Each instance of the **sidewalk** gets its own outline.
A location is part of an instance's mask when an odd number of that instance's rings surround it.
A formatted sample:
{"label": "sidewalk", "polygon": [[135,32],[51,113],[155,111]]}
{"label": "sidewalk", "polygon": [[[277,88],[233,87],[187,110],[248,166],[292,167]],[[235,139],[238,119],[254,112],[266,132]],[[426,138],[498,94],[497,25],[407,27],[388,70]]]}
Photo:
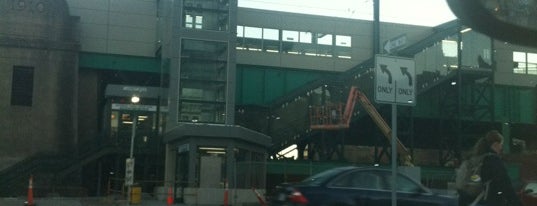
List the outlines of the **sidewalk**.
{"label": "sidewalk", "polygon": [[[52,197],[48,198],[35,198],[34,203],[38,206],[124,206],[128,205],[126,200],[115,200],[109,197],[86,197],[78,198],[56,197]],[[26,198],[18,197],[20,198],[0,198],[0,206],[23,206]],[[130,204],[133,206],[167,206],[166,201],[163,201],[151,199],[146,200],[142,199],[140,204]],[[186,206],[183,204],[174,204],[174,206]]]}

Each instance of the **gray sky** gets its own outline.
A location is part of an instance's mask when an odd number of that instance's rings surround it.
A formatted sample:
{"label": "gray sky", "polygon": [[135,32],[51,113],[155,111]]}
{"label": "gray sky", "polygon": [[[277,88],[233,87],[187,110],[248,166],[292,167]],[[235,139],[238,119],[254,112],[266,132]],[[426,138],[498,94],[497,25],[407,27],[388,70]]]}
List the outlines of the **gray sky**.
{"label": "gray sky", "polygon": [[[321,15],[339,17],[357,19],[373,20],[373,0],[238,0],[239,7],[243,7],[301,13]],[[380,20],[383,22],[391,22],[416,25],[431,26],[435,26],[452,20],[456,18],[449,8],[447,4],[446,0],[380,0]]]}

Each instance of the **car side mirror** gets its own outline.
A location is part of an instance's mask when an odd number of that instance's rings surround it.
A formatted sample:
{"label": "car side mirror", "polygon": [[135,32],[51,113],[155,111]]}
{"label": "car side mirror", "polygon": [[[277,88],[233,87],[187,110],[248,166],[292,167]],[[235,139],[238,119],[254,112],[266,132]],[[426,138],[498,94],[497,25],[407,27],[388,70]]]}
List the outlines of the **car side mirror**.
{"label": "car side mirror", "polygon": [[500,40],[515,44],[530,46],[537,46],[537,41],[534,40],[537,35],[537,10],[531,9],[537,6],[537,2],[533,1],[500,1],[478,0],[446,0],[452,12],[458,17],[462,24],[491,37]]}
{"label": "car side mirror", "polygon": [[533,189],[526,189],[525,191],[524,189],[524,194],[529,194],[534,192]]}

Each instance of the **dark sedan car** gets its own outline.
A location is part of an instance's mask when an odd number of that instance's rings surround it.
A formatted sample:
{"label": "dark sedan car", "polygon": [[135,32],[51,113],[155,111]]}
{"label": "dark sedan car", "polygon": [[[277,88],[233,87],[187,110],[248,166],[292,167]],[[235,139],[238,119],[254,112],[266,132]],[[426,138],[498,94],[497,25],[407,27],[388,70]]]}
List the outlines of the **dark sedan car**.
{"label": "dark sedan car", "polygon": [[[298,205],[347,206],[376,206],[391,205],[391,188],[392,174],[391,170],[374,167],[340,167],[325,171],[310,177],[296,184],[284,184],[277,186],[269,201],[271,205]],[[445,196],[436,194],[418,182],[402,174],[398,174],[397,179],[397,206],[454,206],[458,205],[458,199],[454,196]]]}

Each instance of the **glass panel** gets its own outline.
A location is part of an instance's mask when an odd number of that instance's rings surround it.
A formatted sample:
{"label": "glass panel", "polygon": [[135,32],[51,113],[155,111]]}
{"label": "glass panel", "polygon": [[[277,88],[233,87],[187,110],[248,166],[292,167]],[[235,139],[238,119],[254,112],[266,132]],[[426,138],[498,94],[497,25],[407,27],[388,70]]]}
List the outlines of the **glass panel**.
{"label": "glass panel", "polygon": [[185,15],[185,27],[188,28],[193,28],[193,23],[194,21],[192,16],[190,15]]}
{"label": "glass panel", "polygon": [[312,43],[312,33],[310,32],[300,32],[299,34],[300,39],[299,39],[301,43]]}
{"label": "glass panel", "polygon": [[513,52],[513,61],[516,62],[526,62],[526,56],[524,52]]}
{"label": "glass panel", "polygon": [[338,178],[333,182],[332,181],[331,186],[338,187],[356,188],[367,189],[372,189],[377,190],[382,189],[381,179],[376,173],[369,171],[362,171],[358,172],[354,172],[350,174],[347,174],[343,176]]}
{"label": "glass panel", "polygon": [[443,40],[442,43],[442,50],[444,57],[456,57],[458,56],[457,47],[457,41],[451,40]]}
{"label": "glass panel", "polygon": [[202,29],[203,25],[203,16],[197,16],[196,15],[194,24],[196,29]]}
{"label": "glass panel", "polygon": [[349,36],[336,35],[336,46],[349,47],[353,46],[351,44],[351,37]]}
{"label": "glass panel", "polygon": [[[397,191],[400,192],[418,193],[423,191],[421,186],[411,180],[407,177],[400,174],[398,174],[397,177]],[[383,176],[385,181],[386,181],[386,185],[390,188],[385,188],[387,189],[391,189],[392,187],[392,177],[391,172],[383,172]]]}
{"label": "glass panel", "polygon": [[280,51],[280,41],[276,40],[264,40],[263,43],[263,51],[276,53]]}
{"label": "glass panel", "polygon": [[298,42],[299,38],[299,33],[296,31],[283,30],[282,33],[282,41],[293,42]]}
{"label": "glass panel", "polygon": [[321,45],[332,45],[332,35],[330,34],[317,34],[317,43]]}
{"label": "glass panel", "polygon": [[[463,45],[462,59],[461,63],[463,68],[478,68],[485,69],[483,68],[492,69],[492,61],[490,57],[489,51],[491,50],[491,38],[480,33],[473,31],[468,31],[463,33],[462,34],[462,45]],[[455,49],[456,52],[456,46]]]}
{"label": "glass panel", "polygon": [[513,60],[515,64],[514,63],[513,73],[521,74],[525,74],[526,72],[526,53],[522,52],[513,52]]}
{"label": "glass panel", "polygon": [[[458,61],[456,53],[457,35],[453,35],[444,39],[441,43],[435,44],[419,53],[414,56],[416,71],[416,75],[420,75],[420,85],[427,85],[435,82],[439,78],[446,75],[458,67]],[[453,51],[453,44],[456,47]]]}
{"label": "glass panel", "polygon": [[244,43],[244,26],[237,26],[237,37],[238,37],[236,41],[236,49],[239,50],[244,50],[246,49]]}
{"label": "glass panel", "polygon": [[244,29],[244,38],[245,36],[244,43],[244,48],[251,51],[261,51],[262,47],[262,28],[254,27],[249,27],[245,26]]}
{"label": "glass panel", "polygon": [[270,40],[279,40],[279,30],[277,29],[271,29],[263,28],[263,39]]}
{"label": "glass panel", "polygon": [[351,38],[350,36],[336,35],[336,46],[339,46],[335,48],[335,55],[339,58],[343,58],[350,59],[351,57]]}
{"label": "glass panel", "polygon": [[537,63],[537,54],[535,53],[527,53],[527,62],[530,63]]}
{"label": "glass panel", "polygon": [[242,26],[237,26],[237,37],[244,37],[244,27]]}
{"label": "glass panel", "polygon": [[537,74],[537,64],[530,63],[526,64],[528,65],[527,68],[527,73],[530,74]]}
{"label": "glass panel", "polygon": [[224,103],[219,104],[213,103],[204,103],[184,100],[180,102],[179,109],[179,115],[180,113],[179,120],[181,122],[192,122],[197,123],[195,122],[206,123],[224,123],[225,119],[225,114]]}
{"label": "glass panel", "polygon": [[215,42],[184,39],[182,44],[180,74],[180,84],[178,116],[179,121],[220,123],[224,123],[225,117],[224,109],[226,98],[227,58],[227,42]]}
{"label": "glass panel", "polygon": [[198,100],[216,102],[223,103],[225,99],[225,82],[221,82],[193,81],[182,80],[181,85],[180,98],[187,100]]}
{"label": "glass panel", "polygon": [[530,74],[537,74],[537,54],[535,53],[527,53],[527,63],[528,61],[527,68],[527,73]]}
{"label": "glass panel", "polygon": [[184,79],[208,80],[221,81],[225,81],[227,73],[226,70],[227,66],[227,62],[217,60],[213,61],[209,60],[194,59],[188,58],[182,58],[181,61],[181,78]]}
{"label": "glass panel", "polygon": [[[229,4],[227,0],[184,0],[183,8],[185,16],[183,25],[187,28],[206,29],[208,30],[225,31],[229,29]],[[186,16],[189,15],[193,17],[192,23],[188,22]]]}
{"label": "glass panel", "polygon": [[262,38],[262,28],[255,27],[251,27],[245,26],[244,29],[244,37],[249,38],[263,39]]}
{"label": "glass panel", "polygon": [[398,175],[397,178],[397,189],[398,191],[415,193],[415,192],[419,192],[421,191],[421,187],[414,182],[412,181],[408,178],[404,176],[400,175]]}

